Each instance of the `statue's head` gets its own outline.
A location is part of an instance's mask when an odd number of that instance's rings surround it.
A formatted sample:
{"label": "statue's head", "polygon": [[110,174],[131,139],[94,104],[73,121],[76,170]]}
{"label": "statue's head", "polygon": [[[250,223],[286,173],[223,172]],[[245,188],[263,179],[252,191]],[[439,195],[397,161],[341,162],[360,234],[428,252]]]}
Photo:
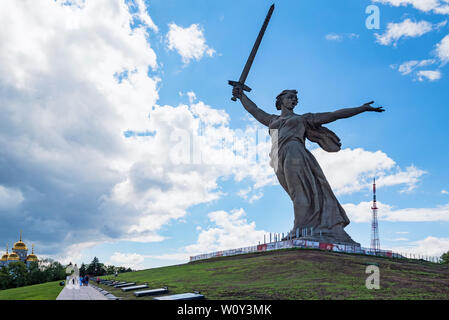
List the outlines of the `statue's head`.
{"label": "statue's head", "polygon": [[297,98],[298,91],[296,90],[283,90],[276,98],[276,106],[277,110],[281,110],[283,106],[284,107],[288,109],[293,110],[294,108],[298,103],[298,96]]}

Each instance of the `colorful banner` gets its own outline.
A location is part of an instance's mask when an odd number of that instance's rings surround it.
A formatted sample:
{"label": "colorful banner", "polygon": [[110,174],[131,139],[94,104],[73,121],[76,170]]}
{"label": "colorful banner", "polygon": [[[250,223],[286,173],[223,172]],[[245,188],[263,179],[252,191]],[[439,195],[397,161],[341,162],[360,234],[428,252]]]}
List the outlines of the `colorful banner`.
{"label": "colorful banner", "polygon": [[346,246],[341,244],[333,244],[333,246],[332,251],[339,252],[346,252]]}
{"label": "colorful banner", "polygon": [[319,243],[319,248],[323,250],[325,250],[332,251],[333,247],[333,244],[325,243]]}

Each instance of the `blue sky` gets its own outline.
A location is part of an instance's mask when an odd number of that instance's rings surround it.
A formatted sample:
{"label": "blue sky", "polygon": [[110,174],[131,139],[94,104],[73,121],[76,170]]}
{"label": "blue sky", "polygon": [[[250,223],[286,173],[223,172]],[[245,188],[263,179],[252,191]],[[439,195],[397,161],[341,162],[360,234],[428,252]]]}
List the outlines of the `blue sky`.
{"label": "blue sky", "polygon": [[[186,262],[189,255],[258,243],[268,232],[287,232],[293,225],[293,210],[291,201],[275,179],[265,152],[255,162],[233,152],[233,147],[247,141],[249,150],[254,150],[256,134],[266,134],[266,130],[249,116],[240,104],[232,102],[227,80],[237,80],[272,1],[108,1],[74,1],[22,2],[8,1],[0,16],[10,31],[0,31],[0,40],[5,44],[0,55],[0,124],[0,242],[14,242],[22,229],[24,241],[36,243],[36,253],[64,261],[89,262],[95,255],[104,262],[145,268]],[[331,155],[309,144],[352,222],[345,230],[363,246],[370,246],[371,182],[374,175],[378,176],[379,227],[381,248],[438,256],[449,249],[449,210],[448,133],[446,129],[448,92],[449,32],[447,2],[331,0],[321,1],[277,1],[275,10],[247,80],[253,91],[247,95],[265,111],[276,114],[275,96],[284,89],[299,90],[297,113],[332,111],[344,107],[358,106],[372,100],[386,109],[386,113],[367,113],[327,125],[342,139],[342,151]],[[204,155],[202,163],[176,165],[171,157],[187,134]],[[379,29],[368,29],[366,8],[372,4],[379,9]],[[221,137],[227,141],[219,154]]]}

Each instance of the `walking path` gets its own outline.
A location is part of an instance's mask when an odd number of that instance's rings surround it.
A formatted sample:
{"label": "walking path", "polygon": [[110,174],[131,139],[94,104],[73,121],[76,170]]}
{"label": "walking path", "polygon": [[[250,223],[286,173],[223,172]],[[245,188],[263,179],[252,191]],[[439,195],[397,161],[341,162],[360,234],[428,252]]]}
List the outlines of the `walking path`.
{"label": "walking path", "polygon": [[56,299],[57,300],[108,300],[105,296],[98,291],[92,287],[88,286],[83,286],[76,288],[65,286]]}

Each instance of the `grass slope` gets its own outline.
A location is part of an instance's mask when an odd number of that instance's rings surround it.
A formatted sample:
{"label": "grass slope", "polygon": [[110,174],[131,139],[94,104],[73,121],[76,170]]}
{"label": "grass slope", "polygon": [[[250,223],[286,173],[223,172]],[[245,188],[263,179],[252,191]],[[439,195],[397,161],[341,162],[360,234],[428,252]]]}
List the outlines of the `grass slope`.
{"label": "grass slope", "polygon": [[[218,258],[179,265],[125,273],[118,276],[117,280],[141,283],[147,282],[150,288],[156,288],[167,285],[172,294],[186,292],[199,291],[209,299],[354,299],[449,299],[449,267],[426,262],[410,261],[338,253],[315,250],[293,249]],[[367,275],[365,271],[368,264],[376,264],[380,269],[380,290],[368,290],[365,286]],[[110,292],[125,299],[152,299],[152,297],[135,297],[132,292],[126,293],[108,286],[99,285]]]}
{"label": "grass slope", "polygon": [[63,287],[59,285],[60,280],[53,282],[49,282],[41,284],[34,285],[4,290],[0,290],[0,300],[55,300],[63,288]]}

